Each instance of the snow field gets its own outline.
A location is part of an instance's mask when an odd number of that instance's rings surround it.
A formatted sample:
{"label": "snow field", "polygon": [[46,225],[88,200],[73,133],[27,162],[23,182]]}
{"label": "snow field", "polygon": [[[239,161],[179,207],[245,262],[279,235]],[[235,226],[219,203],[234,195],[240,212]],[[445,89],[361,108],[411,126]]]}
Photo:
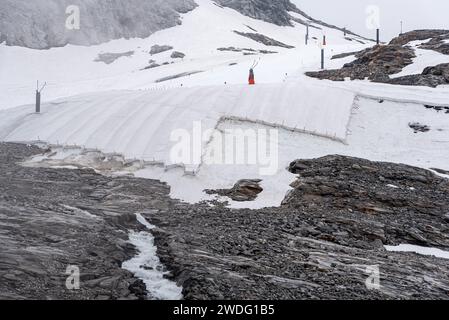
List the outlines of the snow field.
{"label": "snow field", "polygon": [[[416,104],[401,104],[388,101],[380,104],[377,100],[358,98],[349,126],[349,133],[345,144],[340,142],[325,138],[291,131],[283,129],[279,129],[278,173],[271,176],[263,176],[259,174],[259,167],[252,165],[229,166],[223,165],[203,165],[194,177],[183,175],[181,170],[165,171],[161,168],[153,167],[145,168],[136,172],[137,176],[162,180],[171,185],[171,196],[189,202],[197,202],[201,200],[212,200],[213,198],[203,193],[203,189],[231,188],[238,179],[254,179],[259,178],[263,180],[261,184],[264,190],[255,201],[248,203],[231,202],[231,207],[238,208],[260,208],[280,205],[286,194],[290,189],[289,185],[296,179],[295,175],[289,173],[286,169],[291,161],[298,159],[311,159],[333,154],[352,156],[372,160],[407,164],[428,169],[433,167],[449,170],[447,159],[449,159],[449,114],[427,109],[422,105]],[[226,121],[221,124],[219,129],[224,130],[228,128],[266,128],[266,126],[244,122]],[[427,133],[415,133],[408,125],[412,122],[418,122],[431,126],[431,131]]]}
{"label": "snow field", "polygon": [[449,252],[439,249],[435,248],[431,248],[413,245],[405,244],[400,244],[402,245],[394,246],[385,246],[385,250],[392,252],[397,252],[414,253],[427,256],[432,256],[437,258],[448,259],[449,259]]}

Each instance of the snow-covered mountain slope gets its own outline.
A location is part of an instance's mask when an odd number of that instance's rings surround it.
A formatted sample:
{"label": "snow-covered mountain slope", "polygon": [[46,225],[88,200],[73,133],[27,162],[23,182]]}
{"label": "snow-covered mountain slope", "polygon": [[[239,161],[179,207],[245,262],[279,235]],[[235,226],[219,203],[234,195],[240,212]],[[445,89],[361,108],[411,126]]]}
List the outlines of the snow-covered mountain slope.
{"label": "snow-covered mountain slope", "polygon": [[[36,80],[47,81],[48,85],[43,95],[45,100],[49,100],[92,91],[116,89],[144,89],[156,87],[170,87],[224,84],[246,84],[249,69],[255,60],[261,59],[256,71],[256,82],[261,83],[280,82],[303,66],[313,63],[314,67],[319,67],[319,60],[320,50],[318,46],[324,32],[327,37],[328,47],[327,56],[344,51],[361,49],[366,46],[354,40],[361,40],[353,36],[345,38],[343,32],[328,28],[310,28],[310,45],[306,47],[304,42],[306,30],[303,24],[293,22],[294,27],[280,26],[267,22],[247,17],[232,9],[219,7],[209,0],[196,0],[199,6],[189,13],[182,15],[182,25],[156,32],[146,39],[116,40],[100,45],[87,47],[70,45],[43,51],[0,45],[0,109],[33,102]],[[273,46],[268,46],[237,34],[233,31],[248,33],[258,33],[296,48],[290,49]],[[125,53],[132,52],[131,56],[123,56],[109,64],[95,61],[100,53]],[[279,54],[244,55],[254,52],[221,51],[216,49],[230,47],[274,51]],[[149,55],[150,47],[157,45],[171,45],[174,49],[154,55]],[[203,71],[192,76],[156,83],[163,78],[198,71]],[[182,52],[187,55],[182,59],[170,58],[173,50]],[[151,65],[150,60],[162,66],[141,70]]]}
{"label": "snow-covered mountain slope", "polygon": [[[125,1],[117,0],[0,0],[0,43],[4,41],[9,45],[20,46],[38,49],[44,49],[63,46],[67,44],[87,45],[98,44],[113,39],[137,37],[144,38],[159,30],[173,27],[180,23],[179,14],[188,12],[194,9],[197,5],[194,0],[129,0]],[[314,19],[303,12],[288,0],[215,0],[216,5],[222,8],[231,8],[246,16],[282,26],[293,26],[292,20],[304,23],[311,19],[315,24],[323,25],[330,28],[337,28]],[[74,28],[69,26],[73,22]],[[299,17],[291,14],[299,14]]]}

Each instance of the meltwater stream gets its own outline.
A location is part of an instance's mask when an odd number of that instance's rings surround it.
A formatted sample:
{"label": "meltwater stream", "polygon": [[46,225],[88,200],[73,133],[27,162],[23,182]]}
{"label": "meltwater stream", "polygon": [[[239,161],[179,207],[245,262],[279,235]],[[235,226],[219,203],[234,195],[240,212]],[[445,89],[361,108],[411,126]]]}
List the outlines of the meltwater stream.
{"label": "meltwater stream", "polygon": [[[146,231],[138,232],[132,231],[129,236],[130,242],[137,248],[138,254],[133,258],[123,263],[122,268],[131,272],[138,278],[144,282],[149,293],[148,299],[163,300],[179,300],[183,298],[182,293],[182,288],[176,285],[176,283],[165,278],[164,267],[157,256],[157,249],[154,243],[154,238],[151,233]],[[155,227],[146,221],[146,219],[140,214],[136,214],[137,220],[149,230],[153,229]]]}

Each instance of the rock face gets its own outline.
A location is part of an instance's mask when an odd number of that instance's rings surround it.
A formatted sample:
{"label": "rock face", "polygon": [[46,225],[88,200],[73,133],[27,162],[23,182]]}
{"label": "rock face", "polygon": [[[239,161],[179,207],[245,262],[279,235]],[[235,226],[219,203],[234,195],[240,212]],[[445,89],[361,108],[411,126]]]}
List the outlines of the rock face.
{"label": "rock face", "polygon": [[[168,198],[169,188],[165,185],[155,181],[141,181],[129,178],[112,179],[97,174],[92,170],[76,170],[21,167],[18,163],[28,157],[43,152],[39,148],[22,145],[0,143],[0,299],[143,299],[147,294],[145,284],[136,278],[129,272],[121,268],[122,263],[133,257],[136,253],[134,247],[128,243],[129,230],[143,231],[142,226],[136,219],[135,212],[156,208],[164,203],[165,209],[173,201]],[[68,266],[78,266],[80,273],[80,290],[69,291],[66,286],[67,270]]]}
{"label": "rock face", "polygon": [[215,194],[228,197],[235,201],[254,201],[257,197],[264,189],[259,185],[262,180],[258,179],[244,179],[239,181],[230,189],[206,190],[206,193],[211,194]]}
{"label": "rock face", "polygon": [[[446,211],[449,204],[449,198],[445,199],[445,196],[449,190],[449,180],[439,178],[429,171],[399,164],[377,163],[359,159],[354,159],[342,156],[330,156],[319,159],[307,161],[298,160],[291,164],[289,170],[293,173],[300,174],[298,180],[291,186],[295,189],[284,199],[284,206],[297,207],[304,205],[311,208],[317,204],[308,202],[312,197],[324,209],[330,207],[337,209],[350,209],[354,212],[371,214],[376,216],[384,214],[386,219],[390,214],[399,219],[403,215],[413,218],[413,224],[422,218],[422,223],[427,224],[431,222],[426,220],[435,218],[434,226],[438,226],[438,218]],[[422,241],[406,235],[395,241],[409,242],[429,246],[447,246],[449,238],[438,233],[425,235],[422,229],[423,235],[418,237]],[[434,240],[425,239],[431,236],[435,236]],[[394,223],[390,221],[390,227],[394,227]]]}
{"label": "rock face", "polygon": [[[326,27],[342,31],[346,31],[347,34],[357,35],[349,30],[335,26],[313,18],[299,8],[288,0],[218,0],[215,2],[222,6],[234,9],[244,15],[272,23],[282,26],[293,26],[292,21],[306,25],[306,24],[314,23],[310,26],[313,28]],[[301,19],[296,17],[292,17],[289,12],[294,12],[302,15],[305,19]],[[363,39],[370,40],[365,38]]]}
{"label": "rock face", "polygon": [[[282,207],[259,210],[234,210],[196,206],[178,208],[146,216],[158,228],[154,232],[161,260],[173,270],[174,277],[183,285],[185,299],[397,299],[446,299],[449,288],[449,264],[443,259],[409,253],[387,252],[382,245],[412,244],[449,250],[448,220],[449,204],[449,180],[438,177],[428,171],[399,164],[379,163],[339,156],[330,156],[319,159],[293,162],[289,169],[299,175],[293,190],[286,198]],[[373,265],[380,268],[380,288],[371,290],[365,286]]]}
{"label": "rock face", "polygon": [[217,0],[216,2],[220,5],[234,9],[247,16],[257,19],[262,20],[283,26],[287,26],[291,25],[291,17],[287,11],[297,11],[297,7],[288,0]]}
{"label": "rock face", "polygon": [[[193,0],[130,0],[124,1],[118,0],[0,0],[0,43],[6,41],[6,45],[15,45],[38,49],[63,46],[67,44],[92,45],[119,38],[146,37],[159,30],[175,26],[180,23],[179,14],[192,10],[197,6]],[[67,7],[73,5],[78,6],[80,10],[80,30],[70,30],[66,28],[66,21],[69,16],[66,12]]]}

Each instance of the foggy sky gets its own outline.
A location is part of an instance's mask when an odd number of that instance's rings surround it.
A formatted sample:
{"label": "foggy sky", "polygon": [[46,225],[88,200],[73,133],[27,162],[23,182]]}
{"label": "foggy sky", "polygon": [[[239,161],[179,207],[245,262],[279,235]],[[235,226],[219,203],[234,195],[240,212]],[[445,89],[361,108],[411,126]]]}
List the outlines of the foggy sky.
{"label": "foggy sky", "polygon": [[400,21],[403,21],[404,32],[416,29],[432,28],[449,29],[449,0],[290,0],[313,17],[342,27],[346,26],[353,31],[362,35],[375,38],[375,30],[369,30],[366,26],[366,18],[367,20],[366,8],[371,5],[377,5],[380,10],[380,25],[382,32],[382,40],[386,41],[398,35],[400,31]]}

